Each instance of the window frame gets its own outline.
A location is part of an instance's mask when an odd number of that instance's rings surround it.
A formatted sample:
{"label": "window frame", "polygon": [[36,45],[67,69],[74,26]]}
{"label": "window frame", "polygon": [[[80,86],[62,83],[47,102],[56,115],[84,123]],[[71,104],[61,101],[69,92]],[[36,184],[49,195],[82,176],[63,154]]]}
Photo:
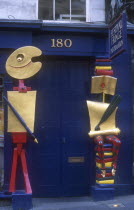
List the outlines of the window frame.
{"label": "window frame", "polygon": [[[69,9],[70,13],[66,15],[65,13],[64,18],[65,16],[69,16],[69,19],[65,20],[56,20],[55,16],[56,14],[56,0],[51,1],[53,2],[52,12],[53,16],[53,19],[51,20],[47,20],[43,19],[43,22],[46,22],[51,21],[64,23],[65,22],[69,22],[74,23],[72,22],[77,22],[81,23],[82,22],[86,22],[86,14],[84,15],[80,15],[80,17],[85,17],[85,21],[76,20],[72,20],[72,17],[75,17],[77,15],[72,15],[72,0],[69,0]],[[86,2],[91,0],[85,0],[85,5],[86,7]],[[39,12],[39,5],[38,7],[38,14]]]}
{"label": "window frame", "polygon": [[[85,15],[79,15],[81,18],[85,17],[85,21],[75,20],[71,19],[74,17],[78,16],[78,15],[72,15],[72,0],[69,0],[69,9],[70,13],[68,14],[61,14],[62,18],[63,16],[65,17],[69,16],[69,18],[68,19],[56,20],[56,0],[52,0],[53,5],[52,10],[52,15],[53,19],[51,20],[46,20],[42,18],[43,22],[56,22],[63,23],[67,22],[76,23],[82,23],[101,22],[105,22],[105,0],[99,0],[99,4],[101,2],[102,7],[101,9],[99,5],[97,8],[95,4],[98,3],[94,1],[96,0],[85,0]],[[39,3],[38,5],[38,15],[39,13]],[[95,9],[96,11],[96,16],[95,13]]]}

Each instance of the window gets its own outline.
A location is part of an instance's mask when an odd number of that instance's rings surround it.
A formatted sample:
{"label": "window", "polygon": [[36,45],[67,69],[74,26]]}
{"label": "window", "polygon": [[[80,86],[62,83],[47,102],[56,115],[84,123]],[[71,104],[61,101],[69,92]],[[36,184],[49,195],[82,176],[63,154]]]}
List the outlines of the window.
{"label": "window", "polygon": [[62,21],[73,21],[73,22],[77,21],[96,22],[105,22],[105,0],[39,0],[38,11],[39,15],[39,19],[47,20]]}
{"label": "window", "polygon": [[86,0],[39,0],[39,19],[48,20],[52,20],[63,21],[67,20],[74,21],[86,21]]}

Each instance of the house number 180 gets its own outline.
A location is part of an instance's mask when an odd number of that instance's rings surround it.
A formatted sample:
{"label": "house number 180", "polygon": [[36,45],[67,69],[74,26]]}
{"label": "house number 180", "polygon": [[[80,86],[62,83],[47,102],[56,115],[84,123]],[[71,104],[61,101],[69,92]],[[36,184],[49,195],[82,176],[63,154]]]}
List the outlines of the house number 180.
{"label": "house number 180", "polygon": [[56,48],[56,47],[60,48],[65,47],[70,48],[72,45],[72,40],[68,39],[62,40],[64,39],[51,39],[52,44],[51,47]]}

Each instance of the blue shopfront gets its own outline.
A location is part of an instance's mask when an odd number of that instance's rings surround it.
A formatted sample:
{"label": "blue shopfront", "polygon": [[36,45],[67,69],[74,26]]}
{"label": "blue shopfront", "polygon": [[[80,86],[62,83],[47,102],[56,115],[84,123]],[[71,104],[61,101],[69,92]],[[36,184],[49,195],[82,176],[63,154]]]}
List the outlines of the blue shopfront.
{"label": "blue shopfront", "polygon": [[[19,25],[17,22],[13,24],[5,23],[1,24],[0,41],[1,66],[0,67],[1,73],[5,75],[4,80],[4,92],[13,88],[16,84],[16,80],[9,77],[5,72],[5,63],[7,58],[15,49],[25,46],[34,46],[39,48],[43,54],[40,58],[43,64],[39,73],[34,77],[26,80],[26,85],[31,86],[33,90],[37,90],[37,96],[35,122],[35,133],[39,141],[38,145],[29,140],[26,146],[29,175],[34,196],[41,197],[79,196],[90,195],[91,188],[95,183],[95,158],[93,141],[88,137],[89,127],[89,119],[86,101],[92,98],[90,94],[91,77],[94,73],[95,58],[108,58],[108,29],[105,27],[101,28],[97,27],[75,25],[64,25],[64,26],[48,24],[44,25],[41,22],[33,23],[24,22]],[[119,106],[119,110],[117,114],[117,122],[118,126],[121,130],[120,138],[122,142],[118,160],[118,166],[115,181],[116,194],[127,194],[132,193],[133,189],[132,176],[132,165],[133,161],[132,152],[132,80],[131,51],[130,47],[131,37],[130,35],[128,48],[126,52],[113,59],[114,76],[118,78],[117,92],[122,96],[122,100]],[[10,177],[12,158],[12,148],[11,135],[6,132],[7,124],[7,108],[5,107],[5,166],[5,178],[4,191],[8,190]],[[18,171],[18,176],[17,185],[18,189],[22,187],[21,178]]]}

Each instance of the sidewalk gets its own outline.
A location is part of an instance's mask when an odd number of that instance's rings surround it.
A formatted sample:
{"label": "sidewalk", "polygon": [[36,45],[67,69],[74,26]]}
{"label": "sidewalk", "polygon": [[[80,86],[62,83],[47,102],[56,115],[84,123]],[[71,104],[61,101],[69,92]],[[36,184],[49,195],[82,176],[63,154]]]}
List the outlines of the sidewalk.
{"label": "sidewalk", "polygon": [[[33,208],[30,210],[88,210],[111,209],[132,210],[134,210],[134,195],[130,195],[128,196],[121,196],[115,197],[115,199],[114,200],[100,201],[96,202],[91,199],[91,197],[73,197],[55,198],[33,198]],[[11,203],[12,202],[8,201],[2,206],[2,202],[4,202],[5,201],[0,201],[0,210],[12,210]],[[118,205],[114,207],[113,205]],[[20,209],[23,210],[23,209],[24,208]]]}
{"label": "sidewalk", "polygon": [[[57,198],[34,198],[33,201],[33,209],[36,210],[85,210],[110,209],[122,209],[134,210],[134,195],[130,195],[128,196],[123,196],[117,197],[113,200],[101,201],[95,202],[90,198],[92,197],[79,197]],[[114,207],[113,205],[117,203],[118,207]]]}

